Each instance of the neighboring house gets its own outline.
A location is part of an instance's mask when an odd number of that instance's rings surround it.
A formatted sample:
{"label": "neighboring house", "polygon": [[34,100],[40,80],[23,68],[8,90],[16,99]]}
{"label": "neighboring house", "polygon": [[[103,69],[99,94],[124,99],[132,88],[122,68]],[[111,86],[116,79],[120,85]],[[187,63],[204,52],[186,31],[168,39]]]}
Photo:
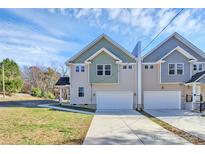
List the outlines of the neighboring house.
{"label": "neighboring house", "polygon": [[177,33],[174,33],[143,57],[142,64],[142,91],[143,104],[145,109],[183,109],[185,108],[194,109],[194,103],[200,102],[200,94],[205,94],[204,78],[205,72],[205,54],[199,49],[187,40]]}
{"label": "neighboring house", "polygon": [[66,63],[70,68],[70,102],[73,104],[95,104],[98,109],[134,109],[138,108],[151,109],[178,109],[187,108],[194,109],[194,103],[198,102],[201,94],[205,94],[205,86],[202,85],[205,81],[205,56],[203,52],[176,32],[143,57],[138,58],[140,50],[138,44],[133,54],[127,51],[122,47],[107,36],[103,34],[91,43],[80,52],[70,59]]}
{"label": "neighboring house", "polygon": [[62,102],[64,100],[70,100],[70,78],[68,77],[60,77],[58,81],[56,82],[55,87],[59,89],[59,101]]}

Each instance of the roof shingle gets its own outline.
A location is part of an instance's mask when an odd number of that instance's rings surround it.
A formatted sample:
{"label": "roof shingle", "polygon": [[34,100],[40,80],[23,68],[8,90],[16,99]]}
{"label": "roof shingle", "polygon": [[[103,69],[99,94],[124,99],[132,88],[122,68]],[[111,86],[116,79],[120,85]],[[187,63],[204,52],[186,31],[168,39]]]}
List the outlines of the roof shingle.
{"label": "roof shingle", "polygon": [[185,83],[191,83],[197,81],[201,76],[205,74],[205,71],[201,71],[203,72],[199,72],[192,76],[190,80]]}
{"label": "roof shingle", "polygon": [[69,77],[60,77],[58,81],[56,82],[55,86],[61,86],[70,85],[70,82]]}

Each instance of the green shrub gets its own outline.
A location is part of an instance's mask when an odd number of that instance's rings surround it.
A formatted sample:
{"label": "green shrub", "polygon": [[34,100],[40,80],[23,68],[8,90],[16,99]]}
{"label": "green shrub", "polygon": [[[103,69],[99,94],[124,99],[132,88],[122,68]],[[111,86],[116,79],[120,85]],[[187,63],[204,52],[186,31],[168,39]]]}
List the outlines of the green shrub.
{"label": "green shrub", "polygon": [[31,93],[32,96],[41,97],[43,96],[43,93],[41,89],[39,88],[32,88]]}
{"label": "green shrub", "polygon": [[45,98],[51,99],[55,99],[55,97],[53,93],[49,92],[43,92],[42,96]]}

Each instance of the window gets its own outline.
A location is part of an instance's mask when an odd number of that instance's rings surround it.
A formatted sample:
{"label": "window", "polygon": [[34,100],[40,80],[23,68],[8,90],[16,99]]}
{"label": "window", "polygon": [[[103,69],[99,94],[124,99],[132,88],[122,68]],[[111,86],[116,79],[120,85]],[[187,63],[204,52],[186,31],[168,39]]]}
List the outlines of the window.
{"label": "window", "polygon": [[85,72],[85,66],[81,66],[81,72]]}
{"label": "window", "polygon": [[203,68],[203,65],[201,64],[198,65],[198,69],[200,72]]}
{"label": "window", "polygon": [[98,76],[102,76],[103,74],[103,65],[97,65],[97,74]]}
{"label": "window", "polygon": [[182,63],[171,63],[173,64],[168,64],[168,71],[169,75],[183,75],[184,71],[184,64]]}
{"label": "window", "polygon": [[148,69],[148,65],[145,65],[145,69]]}
{"label": "window", "polygon": [[132,65],[128,65],[128,68],[131,69],[132,69]]}
{"label": "window", "polygon": [[105,75],[111,75],[111,65],[105,65]]}
{"label": "window", "polygon": [[169,75],[174,75],[175,73],[175,64],[169,64]]}
{"label": "window", "polygon": [[183,64],[177,64],[177,75],[182,75],[183,73]]}
{"label": "window", "polygon": [[78,90],[78,96],[80,97],[84,97],[84,87],[79,87]]}
{"label": "window", "polygon": [[193,70],[196,71],[197,69],[197,65],[195,63],[193,66]]}
{"label": "window", "polygon": [[80,72],[80,66],[76,66],[76,72]]}
{"label": "window", "polygon": [[77,65],[76,68],[76,72],[85,72],[85,66],[81,65]]}
{"label": "window", "polygon": [[194,64],[193,66],[193,70],[196,71],[202,71],[203,69],[203,65],[201,64]]}
{"label": "window", "polygon": [[127,65],[123,65],[123,69],[127,69]]}
{"label": "window", "polygon": [[104,76],[110,76],[111,74],[111,65],[107,64],[102,65],[104,64],[99,64],[101,65],[97,65],[97,75],[100,76],[106,75]]}
{"label": "window", "polygon": [[155,67],[152,65],[150,65],[150,69],[153,69]]}

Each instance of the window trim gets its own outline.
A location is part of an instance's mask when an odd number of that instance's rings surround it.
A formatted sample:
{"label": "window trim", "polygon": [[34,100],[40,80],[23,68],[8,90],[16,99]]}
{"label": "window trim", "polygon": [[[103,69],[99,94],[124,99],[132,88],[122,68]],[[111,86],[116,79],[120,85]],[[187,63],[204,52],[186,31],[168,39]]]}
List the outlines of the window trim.
{"label": "window trim", "polygon": [[[198,64],[198,71],[204,71],[203,70],[203,64]],[[199,70],[199,65],[201,65],[201,67],[202,65],[201,70]]]}
{"label": "window trim", "polygon": [[[132,64],[128,64],[128,69],[131,70],[133,69],[133,65]],[[130,67],[132,68],[129,68]]]}
{"label": "window trim", "polygon": [[[105,77],[109,76],[112,76],[112,64],[97,64],[96,67],[96,76],[107,76]],[[109,65],[110,67],[110,75],[105,75],[105,65]],[[102,72],[103,71],[102,75],[98,75],[98,66],[101,65],[103,66]]]}
{"label": "window trim", "polygon": [[[128,69],[127,68],[127,65],[125,63],[122,68],[124,70]],[[125,68],[124,69],[124,67],[125,67]]]}
{"label": "window trim", "polygon": [[[102,64],[97,64],[96,67],[96,76],[104,76],[104,65]],[[102,75],[98,75],[98,66],[101,65],[102,65]]]}
{"label": "window trim", "polygon": [[[184,63],[168,63],[168,74],[169,76],[178,75],[184,75]],[[177,74],[177,66],[178,64],[182,64],[182,72],[183,70],[182,74]],[[174,64],[174,74],[170,74],[169,72],[170,68],[169,70],[169,65],[172,65],[170,64]]]}
{"label": "window trim", "polygon": [[[85,97],[85,87],[78,87],[78,88],[77,94],[78,98],[82,98]],[[78,89],[82,88],[83,88],[83,96],[79,96],[80,90]]]}
{"label": "window trim", "polygon": [[[184,75],[184,63],[176,63],[176,67],[175,65],[176,69],[176,75]],[[177,67],[178,64],[182,64],[182,74],[178,74],[177,71],[178,70]]]}
{"label": "window trim", "polygon": [[[104,64],[104,76],[112,76],[112,65],[110,64]],[[110,75],[106,75],[105,72],[106,72],[105,65],[109,65],[110,67]]]}
{"label": "window trim", "polygon": [[[198,72],[199,71],[203,71],[204,67],[202,63],[198,63],[197,65],[196,63],[194,64],[193,65],[193,71],[197,71]],[[203,69],[199,70],[199,65],[203,66],[202,67],[202,68]],[[196,66],[196,70],[194,70],[194,65]]]}
{"label": "window trim", "polygon": [[[80,72],[85,72],[85,67],[86,66],[82,65],[80,67]],[[83,70],[82,67],[84,67],[84,71],[81,70]]]}
{"label": "window trim", "polygon": [[[168,74],[170,76],[176,75],[176,70],[175,63],[168,63]],[[170,65],[174,65],[174,74],[170,74],[170,66],[169,68]]]}
{"label": "window trim", "polygon": [[[75,71],[77,73],[84,73],[85,71],[85,65],[81,64],[79,66],[79,64],[75,66]],[[77,67],[79,67],[79,71],[76,71],[77,69]],[[82,67],[84,67],[84,71],[82,71]]]}

